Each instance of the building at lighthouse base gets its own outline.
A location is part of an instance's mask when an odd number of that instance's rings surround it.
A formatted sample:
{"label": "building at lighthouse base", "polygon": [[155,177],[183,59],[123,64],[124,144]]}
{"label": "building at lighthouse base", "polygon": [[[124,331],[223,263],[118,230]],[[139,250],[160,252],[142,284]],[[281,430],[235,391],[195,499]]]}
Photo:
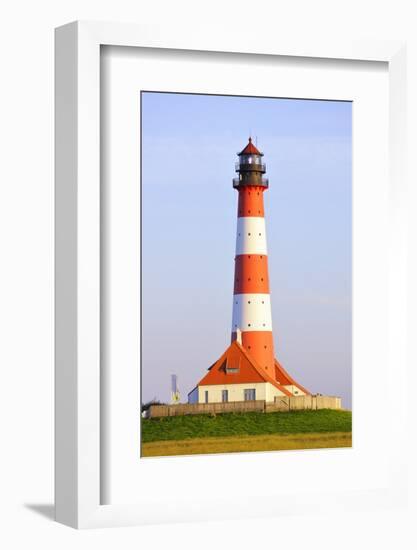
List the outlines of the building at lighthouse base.
{"label": "building at lighthouse base", "polygon": [[276,359],[274,377],[270,376],[265,370],[260,367],[238,340],[235,340],[215,363],[209,368],[207,373],[188,395],[188,403],[212,403],[255,400],[263,400],[267,402],[273,402],[276,396],[294,396],[309,395],[308,391],[290,377]]}

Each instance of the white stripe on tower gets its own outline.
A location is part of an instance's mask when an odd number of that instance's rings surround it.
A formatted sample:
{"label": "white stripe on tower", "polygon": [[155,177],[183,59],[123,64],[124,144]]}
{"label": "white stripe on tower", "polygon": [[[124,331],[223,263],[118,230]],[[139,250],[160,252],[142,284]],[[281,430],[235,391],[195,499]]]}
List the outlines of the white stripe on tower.
{"label": "white stripe on tower", "polygon": [[234,295],[233,319],[232,325],[235,332],[238,328],[242,331],[272,331],[271,309],[270,298],[270,294],[251,294],[238,294]]}
{"label": "white stripe on tower", "polygon": [[240,255],[249,254],[267,255],[267,247],[265,221],[264,217],[238,217],[237,224],[236,249],[236,256]]}

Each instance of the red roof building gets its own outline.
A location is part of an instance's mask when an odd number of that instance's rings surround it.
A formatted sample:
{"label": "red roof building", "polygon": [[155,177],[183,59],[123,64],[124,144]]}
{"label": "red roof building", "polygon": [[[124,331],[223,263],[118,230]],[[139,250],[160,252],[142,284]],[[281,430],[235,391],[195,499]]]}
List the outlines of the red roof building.
{"label": "red roof building", "polygon": [[[310,394],[307,390],[297,383],[283,368],[276,359],[274,377],[269,376],[256,362],[237,340],[234,340],[219,359],[209,368],[207,374],[202,378],[194,389],[189,395],[189,402],[203,402],[245,400],[245,390],[252,390],[252,395],[257,399],[264,399],[271,402],[275,396],[288,396]],[[233,394],[241,394],[239,399],[231,399]]]}

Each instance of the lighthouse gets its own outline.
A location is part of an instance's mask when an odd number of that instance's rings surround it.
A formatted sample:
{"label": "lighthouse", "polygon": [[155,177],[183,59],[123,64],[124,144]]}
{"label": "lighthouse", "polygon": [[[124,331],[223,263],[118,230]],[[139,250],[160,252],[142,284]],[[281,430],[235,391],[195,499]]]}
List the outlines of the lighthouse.
{"label": "lighthouse", "polygon": [[263,155],[253,144],[249,137],[249,143],[238,155],[240,160],[236,164],[236,170],[239,175],[233,181],[233,186],[238,192],[237,228],[232,326],[232,341],[239,339],[240,343],[263,370],[268,374],[273,374],[274,368],[274,355],[272,331],[271,308],[269,289],[267,246],[263,194],[268,188],[268,180],[262,175],[267,171],[262,159]]}
{"label": "lighthouse", "polygon": [[294,380],[275,358],[271,308],[266,227],[264,209],[264,194],[269,187],[263,155],[250,139],[239,155],[235,167],[237,175],[233,180],[233,187],[238,193],[236,242],[231,337],[231,344],[217,361],[209,368],[207,373],[187,396],[190,403],[207,403],[256,400],[274,401],[276,396],[308,395],[309,391]]}

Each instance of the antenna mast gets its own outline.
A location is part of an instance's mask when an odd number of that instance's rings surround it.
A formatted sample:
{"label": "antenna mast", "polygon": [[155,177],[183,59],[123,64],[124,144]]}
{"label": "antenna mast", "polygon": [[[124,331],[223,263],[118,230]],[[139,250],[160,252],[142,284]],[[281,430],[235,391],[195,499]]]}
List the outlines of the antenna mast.
{"label": "antenna mast", "polygon": [[177,375],[172,373],[171,378],[171,404],[178,404],[180,401],[180,393],[178,388],[177,379]]}

